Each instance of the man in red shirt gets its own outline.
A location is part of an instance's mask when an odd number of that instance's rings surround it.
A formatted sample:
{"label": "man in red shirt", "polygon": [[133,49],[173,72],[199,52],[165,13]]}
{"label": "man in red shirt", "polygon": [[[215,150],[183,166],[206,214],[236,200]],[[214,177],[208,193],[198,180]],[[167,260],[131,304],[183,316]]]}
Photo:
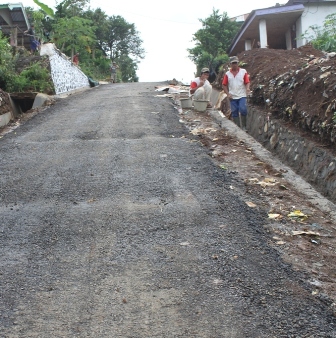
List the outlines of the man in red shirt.
{"label": "man in red shirt", "polygon": [[79,63],[79,53],[76,53],[73,57],[73,65],[74,63],[77,67]]}
{"label": "man in red shirt", "polygon": [[193,80],[191,83],[190,88],[190,94],[193,94],[193,99],[196,100],[203,100],[208,101],[208,106],[206,107],[210,108],[211,106],[210,100],[212,91],[212,87],[209,81],[208,82],[209,74],[210,73],[208,68],[203,68],[201,71],[201,75]]}
{"label": "man in red shirt", "polygon": [[239,61],[238,57],[234,56],[230,58],[231,69],[225,74],[222,83],[224,92],[226,93],[230,100],[231,112],[233,120],[240,127],[239,114],[241,114],[241,118],[242,124],[241,128],[246,131],[246,125],[247,111],[246,98],[249,93],[250,95],[250,82],[249,77],[246,70],[238,66]]}

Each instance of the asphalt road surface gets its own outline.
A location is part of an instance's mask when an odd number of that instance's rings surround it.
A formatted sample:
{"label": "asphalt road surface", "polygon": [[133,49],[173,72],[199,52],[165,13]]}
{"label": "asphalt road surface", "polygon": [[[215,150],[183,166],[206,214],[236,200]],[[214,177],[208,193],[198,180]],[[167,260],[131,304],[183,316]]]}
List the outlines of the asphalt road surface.
{"label": "asphalt road surface", "polygon": [[42,338],[65,337],[124,337],[145,338],[202,337],[207,338],[336,337],[335,320],[326,302],[313,296],[312,291],[301,274],[292,270],[268,244],[269,238],[262,225],[265,216],[247,206],[242,197],[229,188],[231,184],[242,184],[238,173],[222,170],[214,164],[204,148],[179,120],[179,116],[168,99],[155,97],[154,83],[133,83],[101,86],[61,100],[0,140],[0,256],[0,337],[35,337]]}

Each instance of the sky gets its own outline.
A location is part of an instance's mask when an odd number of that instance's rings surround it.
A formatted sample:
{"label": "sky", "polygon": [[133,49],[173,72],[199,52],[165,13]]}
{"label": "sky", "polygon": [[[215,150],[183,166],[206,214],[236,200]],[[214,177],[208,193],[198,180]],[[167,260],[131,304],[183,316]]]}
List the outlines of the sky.
{"label": "sky", "polygon": [[[214,9],[221,13],[226,12],[230,18],[248,13],[255,9],[265,8],[275,6],[277,2],[284,4],[288,0],[238,0],[232,1],[215,0],[209,1],[171,0],[166,2],[155,0],[146,0],[142,1],[136,0],[111,1],[105,0],[89,0],[91,9],[100,8],[109,16],[120,15],[128,22],[134,24],[143,42],[142,46],[146,52],[145,57],[138,66],[137,74],[140,82],[154,82],[170,80],[174,78],[188,85],[195,76],[196,67],[188,57],[187,48],[194,47],[193,34],[202,27],[199,20],[209,17]],[[23,6],[38,8],[32,0],[21,0]],[[40,0],[54,9],[56,4],[56,0]]]}

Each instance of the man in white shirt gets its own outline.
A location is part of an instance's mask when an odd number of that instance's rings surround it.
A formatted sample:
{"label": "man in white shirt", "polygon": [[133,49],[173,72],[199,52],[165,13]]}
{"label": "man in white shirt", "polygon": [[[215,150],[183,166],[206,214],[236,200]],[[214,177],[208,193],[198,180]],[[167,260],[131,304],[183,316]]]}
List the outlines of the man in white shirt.
{"label": "man in white shirt", "polygon": [[246,125],[247,111],[246,98],[249,93],[250,95],[250,82],[248,74],[246,70],[238,66],[239,61],[238,57],[234,56],[230,58],[231,69],[225,74],[222,83],[224,92],[226,93],[230,100],[231,112],[233,120],[240,127],[239,114],[240,112],[241,116],[242,124],[241,128],[246,131]]}
{"label": "man in white shirt", "polygon": [[208,82],[209,75],[210,73],[208,68],[203,68],[201,71],[201,75],[193,80],[191,83],[190,88],[190,94],[193,94],[193,99],[196,100],[203,100],[208,101],[208,108],[212,107],[211,106],[210,100],[212,91],[212,87],[209,81]]}

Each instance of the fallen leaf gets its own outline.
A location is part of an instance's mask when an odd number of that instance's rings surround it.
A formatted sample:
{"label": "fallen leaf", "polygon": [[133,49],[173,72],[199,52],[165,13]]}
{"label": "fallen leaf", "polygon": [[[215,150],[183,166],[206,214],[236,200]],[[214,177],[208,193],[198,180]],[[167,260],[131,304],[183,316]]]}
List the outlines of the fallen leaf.
{"label": "fallen leaf", "polygon": [[189,132],[192,134],[198,136],[196,135],[204,134],[204,132],[205,132],[203,128],[196,128],[191,131]]}
{"label": "fallen leaf", "polygon": [[183,246],[187,246],[191,244],[188,242],[181,242],[180,245]]}
{"label": "fallen leaf", "polygon": [[301,235],[316,236],[320,236],[320,233],[311,231],[292,231],[292,235],[294,236]]}
{"label": "fallen leaf", "polygon": [[257,205],[251,202],[246,202],[246,203],[249,207],[253,208],[257,207]]}
{"label": "fallen leaf", "polygon": [[289,217],[303,217],[306,215],[299,210],[296,210],[288,214]]}
{"label": "fallen leaf", "polygon": [[283,245],[287,243],[283,241],[279,241],[275,243],[278,245]]}
{"label": "fallen leaf", "polygon": [[278,184],[278,182],[276,183],[270,183],[262,181],[257,183],[255,184],[257,184],[264,188],[267,187],[269,187],[274,186]]}
{"label": "fallen leaf", "polygon": [[293,219],[296,219],[302,221],[306,220],[308,217],[308,215],[306,215],[299,210],[296,210],[292,212],[287,215],[289,217]]}
{"label": "fallen leaf", "polygon": [[277,181],[275,179],[271,178],[266,178],[265,177],[264,182],[269,183],[276,183]]}
{"label": "fallen leaf", "polygon": [[281,214],[268,214],[268,216],[270,219],[274,219],[281,218]]}

